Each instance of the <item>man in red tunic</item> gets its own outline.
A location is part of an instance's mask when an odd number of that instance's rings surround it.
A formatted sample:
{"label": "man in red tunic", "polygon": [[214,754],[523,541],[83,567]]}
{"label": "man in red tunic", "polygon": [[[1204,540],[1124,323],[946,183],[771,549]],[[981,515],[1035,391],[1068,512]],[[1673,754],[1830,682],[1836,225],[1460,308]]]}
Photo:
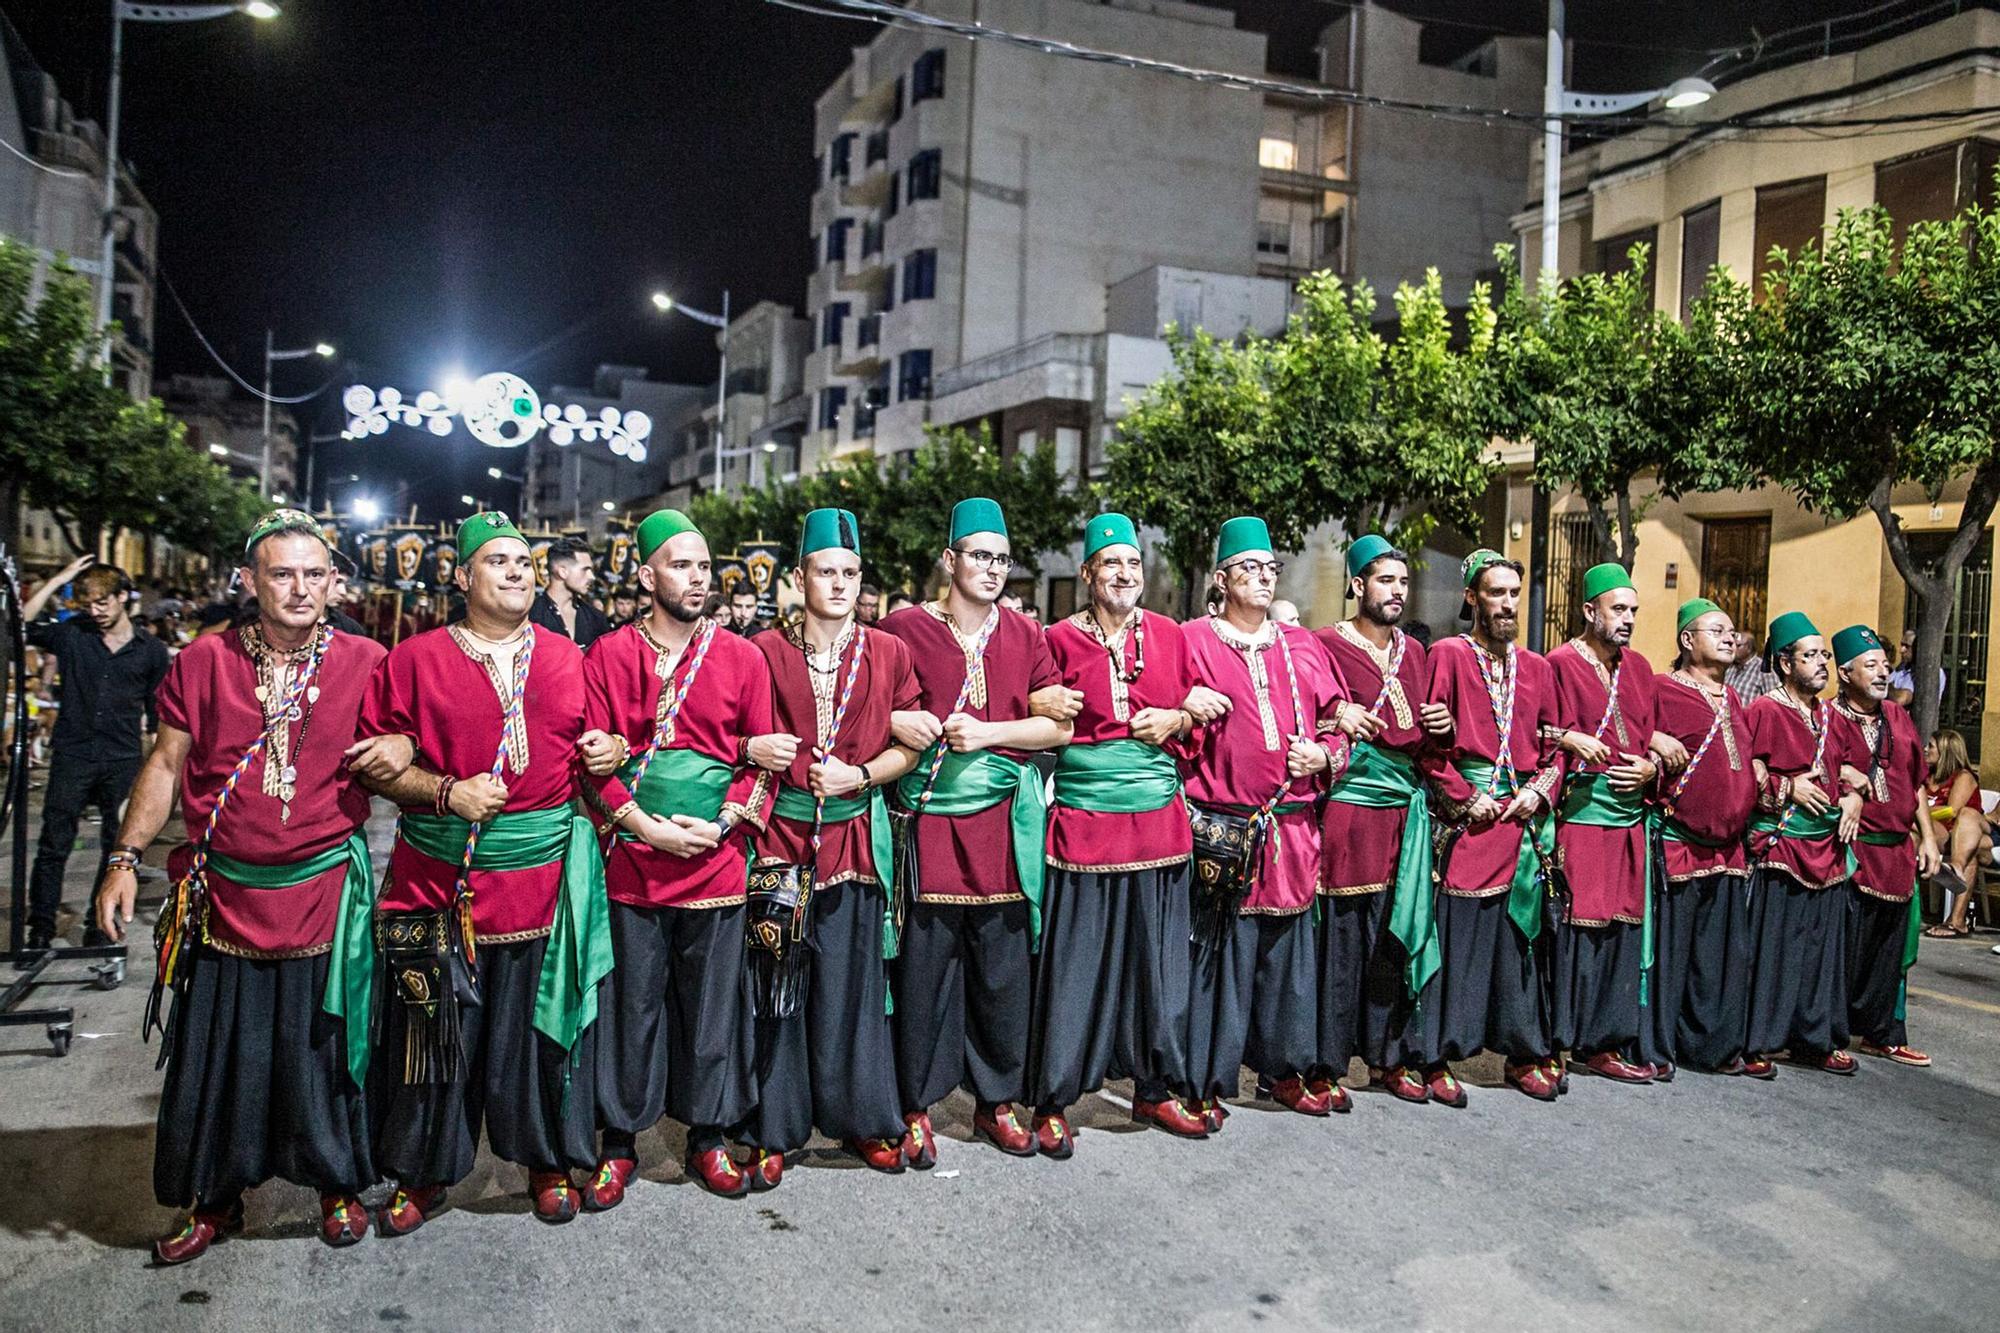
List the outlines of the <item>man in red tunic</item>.
{"label": "man in red tunic", "polygon": [[1865,797],[1853,851],[1856,863],[1846,908],[1846,974],[1850,1031],[1863,1053],[1920,1068],[1931,1064],[1930,1056],[1906,1043],[1904,977],[1916,954],[1919,924],[1914,896],[1917,879],[1937,873],[1940,861],[1935,828],[1920,799],[1927,775],[1921,738],[1906,709],[1888,698],[1891,666],[1887,652],[1872,628],[1850,626],[1833,636],[1833,654],[1841,677],[1833,725],[1843,731],[1847,752],[1856,757]]}
{"label": "man in red tunic", "polygon": [[803,619],[753,640],[770,669],[775,728],[796,743],[792,763],[781,773],[772,816],[758,841],[752,885],[751,953],[757,991],[757,1103],[740,1136],[760,1155],[751,1179],[777,1183],[785,1153],[802,1150],[814,1129],[850,1145],[868,1166],[891,1174],[904,1171],[902,1106],[897,1087],[887,960],[895,955],[891,836],[883,789],[907,772],[914,758],[892,742],[891,715],[919,707],[921,697],[906,647],[898,639],[858,624],[856,613],[862,566],[859,526],[850,510],[818,509],[806,515],[793,579],[805,602]]}
{"label": "man in red tunic", "polygon": [[1562,1088],[1562,1076],[1549,1035],[1533,945],[1543,929],[1543,863],[1553,855],[1553,831],[1546,816],[1562,775],[1555,685],[1546,660],[1515,645],[1522,567],[1491,550],[1481,548],[1461,563],[1471,632],[1435,643],[1430,654],[1429,700],[1449,709],[1454,724],[1451,742],[1428,753],[1424,765],[1434,787],[1437,817],[1446,824],[1437,927],[1443,966],[1418,998],[1427,1083],[1446,1061],[1466,1059],[1489,1047],[1505,1054],[1505,1080],[1536,1100],[1553,1100]]}
{"label": "man in red tunic", "polygon": [[1672,1067],[1636,1063],[1642,1027],[1642,977],[1652,961],[1644,957],[1650,885],[1650,851],[1645,822],[1645,792],[1670,758],[1686,759],[1676,740],[1656,734],[1654,671],[1630,645],[1639,597],[1625,568],[1609,561],[1585,571],[1582,634],[1546,654],[1557,690],[1557,717],[1571,761],[1556,824],[1557,860],[1569,893],[1555,937],[1552,1030],[1553,1045],[1600,1076],[1629,1084],[1672,1079]]}
{"label": "man in red tunic", "polygon": [[963,1083],[977,1100],[973,1132],[1011,1155],[1034,1155],[1037,1142],[1012,1105],[1026,1094],[1032,954],[1040,924],[1046,815],[1042,779],[1023,756],[1067,743],[1069,724],[1030,714],[1029,695],[1060,680],[1039,625],[998,605],[1012,561],[1004,517],[993,500],[973,497],[955,505],[942,561],[948,580],[942,598],[884,616],[879,628],[908,647],[922,696],[920,708],[895,715],[895,738],[920,758],[898,787],[898,797],[915,825],[902,831],[912,844],[899,858],[916,882],[896,886],[910,903],[895,980],[897,1057],[909,1164],[927,1170],[937,1158],[930,1108]]}
{"label": "man in red tunic", "polygon": [[596,1108],[604,1143],[587,1205],[596,1211],[617,1205],[638,1163],[636,1138],[666,1114],[688,1126],[685,1169],[707,1189],[727,1198],[775,1181],[783,1166],[776,1153],[759,1154],[756,1173],[745,1174],[726,1150],[725,1133],[755,1105],[753,1032],[746,1006],[745,908],[750,829],[762,828],[773,778],[799,753],[794,737],[771,734],[771,679],[766,660],[752,644],[704,615],[713,576],[705,537],[677,510],[660,510],[643,519],[635,533],[642,585],[653,598],[650,614],[595,641],[586,660],[585,724],[608,734],[619,753],[617,770],[585,781],[593,802],[608,815],[600,831],[612,833],[606,869],[615,970],[605,986],[596,1050]]}
{"label": "man in red tunic", "polygon": [[1766,663],[1779,678],[1779,687],[1749,705],[1748,718],[1759,797],[1748,835],[1754,870],[1750,897],[1755,957],[1746,1050],[1759,1058],[1787,1049],[1795,1062],[1850,1076],[1856,1062],[1844,1049],[1848,1036],[1845,933],[1847,850],[1863,809],[1853,765],[1868,757],[1848,751],[1847,732],[1832,725],[1832,709],[1818,696],[1828,683],[1830,652],[1813,623],[1795,610],[1774,618],[1767,638]]}
{"label": "man in red tunic", "polygon": [[1222,1099],[1237,1094],[1243,1064],[1258,1073],[1258,1092],[1302,1114],[1321,1116],[1351,1108],[1347,1093],[1318,1061],[1318,996],[1313,909],[1320,868],[1319,827],[1313,804],[1348,762],[1348,743],[1336,720],[1345,692],[1324,649],[1308,630],[1275,622],[1267,614],[1281,568],[1263,519],[1245,515],[1224,522],[1218,540],[1215,585],[1223,595],[1221,612],[1183,627],[1194,680],[1225,698],[1229,708],[1191,739],[1185,793],[1198,821],[1247,834],[1249,857],[1225,864],[1197,841],[1189,1050],[1193,1081],[1211,1133],[1222,1128]]}
{"label": "man in red tunic", "polygon": [[1195,724],[1189,703],[1219,716],[1220,699],[1193,683],[1179,625],[1138,605],[1144,591],[1144,566],[1136,528],[1123,514],[1106,513],[1085,524],[1082,577],[1090,593],[1088,606],[1047,630],[1048,648],[1062,677],[1064,714],[1073,727],[1072,741],[1060,752],[1048,831],[1044,945],[1037,979],[1031,1081],[1038,1146],[1059,1160],[1070,1156],[1072,1138],[1064,1109],[1111,1078],[1133,1078],[1133,1118],[1187,1137],[1206,1137],[1206,1121],[1185,1101],[1192,1093],[1187,1058],[1190,833],[1177,761]]}
{"label": "man in red tunic", "polygon": [[276,1176],[320,1191],[322,1240],[339,1247],[362,1239],[367,1217],[357,1195],[376,1179],[364,1106],[374,956],[369,918],[373,879],[364,832],[370,801],[356,775],[387,781],[410,763],[410,747],[393,737],[353,743],[365,687],[385,651],[372,641],[332,631],[322,620],[331,579],[329,550],[309,514],[281,508],[260,521],[246,544],[242,576],[258,595],[256,621],[197,640],[177,657],[158,692],[158,740],[137,780],[102,886],[98,924],[115,939],[132,919],[139,857],[167,821],[178,785],[190,840],[169,861],[176,887],[160,922],[161,964],[148,1022],[157,1017],[161,987],[175,996],[164,1039],[166,1078],[157,1121],[154,1185],[160,1204],[193,1209],[182,1228],[153,1246],[159,1263],[185,1263],[243,1224],[242,1192]]}
{"label": "man in red tunic", "polygon": [[1747,709],[1725,680],[1734,658],[1736,631],[1727,613],[1705,597],[1683,602],[1677,617],[1678,654],[1673,672],[1656,676],[1655,699],[1658,730],[1676,739],[1690,756],[1685,764],[1664,776],[1658,784],[1660,881],[1653,896],[1655,952],[1640,1053],[1643,1062],[1684,1064],[1709,1072],[1773,1078],[1776,1069],[1767,1061],[1747,1062],[1743,1057],[1752,956],[1749,919],[1749,873],[1743,838],[1757,796]]}
{"label": "man in red tunic", "polygon": [[536,1217],[555,1224],[574,1218],[579,1202],[568,1171],[594,1164],[587,1102],[571,1085],[587,1086],[592,1071],[582,1035],[596,1018],[598,981],[609,971],[602,868],[589,823],[572,809],[578,751],[596,762],[608,748],[607,738],[584,736],[584,659],[572,642],[528,623],[536,583],[529,545],[505,515],[482,511],[459,526],[455,578],[467,601],[464,621],[414,635],[395,646],[378,669],[359,726],[364,735],[408,736],[419,758],[399,779],[374,787],[402,807],[389,873],[377,903],[377,930],[388,979],[370,1088],[377,1164],[398,1183],[377,1221],[382,1234],[404,1234],[424,1224],[474,1164],[482,1124],[494,1155],[527,1168]]}
{"label": "man in red tunic", "polygon": [[1373,1078],[1401,1100],[1462,1106],[1466,1095],[1447,1066],[1437,1066],[1429,1083],[1413,1065],[1410,1003],[1437,969],[1430,812],[1417,760],[1429,742],[1451,731],[1449,710],[1427,699],[1429,674],[1426,648],[1399,628],[1410,587],[1409,558],[1380,535],[1368,534],[1351,544],[1345,561],[1357,615],[1315,632],[1353,696],[1339,708],[1339,721],[1352,742],[1349,767],[1330,789],[1322,817],[1319,933],[1319,1073],[1337,1079],[1355,1055],[1365,1056]]}

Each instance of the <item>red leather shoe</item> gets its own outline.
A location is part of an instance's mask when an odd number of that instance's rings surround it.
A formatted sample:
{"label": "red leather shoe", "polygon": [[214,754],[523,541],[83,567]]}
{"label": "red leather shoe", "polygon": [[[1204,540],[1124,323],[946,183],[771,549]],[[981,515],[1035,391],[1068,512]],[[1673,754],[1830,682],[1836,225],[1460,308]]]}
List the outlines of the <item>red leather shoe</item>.
{"label": "red leather shoe", "polygon": [[1758,1056],[1743,1059],[1737,1071],[1740,1075],[1764,1081],[1774,1080],[1778,1073],[1775,1062],[1766,1056]]}
{"label": "red leather shoe", "polygon": [[1202,1105],[1202,1112],[1208,1131],[1212,1136],[1220,1132],[1229,1113],[1228,1108],[1217,1098],[1209,1098]]}
{"label": "red leather shoe", "polygon": [[1677,1070],[1675,1063],[1671,1061],[1653,1063],[1653,1081],[1657,1083],[1670,1083],[1674,1080]]}
{"label": "red leather shoe", "polygon": [[1857,1045],[1861,1053],[1912,1067],[1929,1067],[1933,1062],[1928,1054],[1904,1044],[1881,1046],[1862,1041]]}
{"label": "red leather shoe", "polygon": [[1013,1104],[1002,1102],[989,1109],[983,1108],[976,1111],[973,1121],[974,1137],[983,1138],[1008,1155],[1030,1156],[1036,1153],[1035,1139],[1021,1123]]}
{"label": "red leather shoe", "polygon": [[1633,1065],[1614,1052],[1600,1052],[1585,1059],[1584,1067],[1594,1074],[1615,1081],[1628,1084],[1644,1084],[1652,1082],[1654,1075],[1650,1065]]}
{"label": "red leather shoe", "polygon": [[1844,1076],[1850,1076],[1857,1072],[1857,1063],[1852,1055],[1844,1050],[1830,1051],[1818,1065],[1824,1072]]}
{"label": "red leather shoe", "polygon": [[782,1182],[785,1160],[783,1153],[759,1148],[754,1151],[747,1174],[751,1189],[755,1192],[761,1192],[776,1188]]}
{"label": "red leather shoe", "polygon": [[529,1184],[534,1214],[540,1221],[553,1225],[559,1225],[573,1220],[579,1210],[579,1193],[566,1172],[530,1172]]}
{"label": "red leather shoe", "polygon": [[878,1138],[850,1141],[848,1145],[871,1169],[888,1174],[900,1174],[906,1170],[906,1162],[904,1140]]}
{"label": "red leather shoe", "polygon": [[601,1212],[615,1208],[624,1199],[628,1182],[636,1173],[637,1161],[627,1158],[606,1158],[600,1161],[590,1182],[583,1192],[582,1206],[586,1211]]}
{"label": "red leather shoe", "polygon": [[1427,1103],[1431,1095],[1424,1080],[1406,1066],[1383,1069],[1370,1068],[1371,1085],[1382,1087],[1397,1099],[1416,1104]]}
{"label": "red leather shoe", "polygon": [[321,1239],[329,1246],[339,1248],[357,1243],[367,1235],[368,1216],[366,1208],[357,1197],[343,1195],[322,1195],[320,1201],[322,1210]]}
{"label": "red leather shoe", "polygon": [[1300,1076],[1295,1075],[1267,1084],[1260,1078],[1257,1090],[1258,1097],[1266,1097],[1299,1114],[1317,1117],[1327,1116],[1331,1112],[1330,1100],[1317,1095],[1308,1088]]}
{"label": "red leather shoe", "polygon": [[243,1205],[240,1198],[224,1210],[196,1209],[190,1213],[179,1230],[154,1242],[152,1248],[155,1261],[162,1266],[178,1265],[197,1258],[214,1245],[241,1231],[243,1227]]}
{"label": "red leather shoe", "polygon": [[750,1190],[750,1180],[724,1147],[718,1147],[698,1152],[689,1151],[684,1164],[687,1173],[712,1194],[726,1198],[742,1197]]}
{"label": "red leather shoe", "polygon": [[1552,1056],[1540,1063],[1548,1079],[1558,1095],[1567,1095],[1570,1090],[1570,1081],[1568,1071],[1568,1063],[1562,1056]]}
{"label": "red leather shoe", "polygon": [[1324,1102],[1330,1113],[1343,1114],[1350,1112],[1352,1104],[1347,1090],[1332,1077],[1316,1077],[1307,1081],[1307,1091],[1314,1097]]}
{"label": "red leather shoe", "polygon": [[928,1112],[905,1113],[906,1133],[903,1143],[903,1150],[909,1166],[918,1170],[927,1170],[935,1166],[937,1159],[935,1135]]}
{"label": "red leather shoe", "polygon": [[1453,1109],[1463,1109],[1469,1100],[1463,1086],[1448,1067],[1441,1066],[1427,1072],[1425,1086],[1429,1099]]}
{"label": "red leather shoe", "polygon": [[1161,1102],[1149,1102],[1135,1099],[1132,1105],[1132,1117],[1135,1122],[1151,1124],[1177,1136],[1193,1139],[1206,1139],[1210,1131],[1208,1122],[1199,1104],[1192,1106],[1178,1098],[1171,1096]]}
{"label": "red leather shoe", "polygon": [[377,1214],[378,1235],[389,1236],[407,1235],[425,1224],[443,1204],[447,1192],[442,1185],[413,1187],[399,1186],[393,1191],[389,1201]]}
{"label": "red leather shoe", "polygon": [[1035,1149],[1039,1154],[1057,1161],[1069,1160],[1073,1155],[1074,1149],[1073,1136],[1065,1116],[1060,1113],[1048,1114],[1037,1113],[1034,1119],[1034,1135]]}
{"label": "red leather shoe", "polygon": [[1547,1102],[1554,1101],[1559,1094],[1555,1082],[1545,1064],[1506,1065],[1505,1081],[1536,1100]]}

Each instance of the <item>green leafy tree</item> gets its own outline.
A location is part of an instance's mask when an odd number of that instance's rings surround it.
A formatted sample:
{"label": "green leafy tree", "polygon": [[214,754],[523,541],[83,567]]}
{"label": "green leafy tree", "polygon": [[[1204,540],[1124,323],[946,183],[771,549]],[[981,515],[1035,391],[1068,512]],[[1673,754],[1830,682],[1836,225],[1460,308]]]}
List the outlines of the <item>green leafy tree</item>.
{"label": "green leafy tree", "polygon": [[[1958,578],[2000,498],[2000,214],[1972,206],[1950,220],[1914,223],[1898,253],[1888,212],[1878,207],[1842,211],[1823,247],[1808,245],[1794,255],[1774,250],[1761,304],[1737,297],[1726,322],[1734,394],[1730,409],[1744,446],[1745,461],[1812,510],[1840,519],[1871,511],[1879,523],[1892,560],[1918,601],[1915,681],[1935,680]],[[1917,485],[1936,498],[1948,482],[1964,477],[1968,488],[1958,522],[1935,564],[1918,558],[1891,503],[1897,486]],[[1935,727],[1939,701],[1934,690],[1918,687],[1912,705],[1921,734]]]}

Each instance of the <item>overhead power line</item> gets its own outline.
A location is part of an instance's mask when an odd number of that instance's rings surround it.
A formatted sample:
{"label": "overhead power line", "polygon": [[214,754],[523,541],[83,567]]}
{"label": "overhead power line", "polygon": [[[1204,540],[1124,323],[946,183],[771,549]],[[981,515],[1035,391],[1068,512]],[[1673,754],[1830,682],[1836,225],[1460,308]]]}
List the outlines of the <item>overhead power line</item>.
{"label": "overhead power line", "polygon": [[344,377],[344,372],[337,373],[312,392],[296,396],[279,396],[267,394],[236,371],[221,355],[199,327],[163,269],[158,276],[191,331],[212,360],[232,379],[255,398],[277,405],[297,405],[319,397]]}

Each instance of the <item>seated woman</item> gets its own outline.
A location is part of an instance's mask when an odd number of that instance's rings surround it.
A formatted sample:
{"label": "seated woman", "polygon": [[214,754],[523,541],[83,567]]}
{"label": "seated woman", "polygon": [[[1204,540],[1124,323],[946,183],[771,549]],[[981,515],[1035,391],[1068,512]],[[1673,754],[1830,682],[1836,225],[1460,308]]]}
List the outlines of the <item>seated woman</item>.
{"label": "seated woman", "polygon": [[1929,816],[1937,822],[1941,842],[1946,848],[1945,869],[1959,881],[1947,920],[1924,931],[1931,938],[1945,938],[1969,935],[1970,888],[1974,866],[1985,862],[1993,853],[1991,826],[1982,806],[1978,776],[1972,768],[1963,735],[1954,729],[1941,728],[1926,743],[1924,755],[1929,773],[1925,788]]}

